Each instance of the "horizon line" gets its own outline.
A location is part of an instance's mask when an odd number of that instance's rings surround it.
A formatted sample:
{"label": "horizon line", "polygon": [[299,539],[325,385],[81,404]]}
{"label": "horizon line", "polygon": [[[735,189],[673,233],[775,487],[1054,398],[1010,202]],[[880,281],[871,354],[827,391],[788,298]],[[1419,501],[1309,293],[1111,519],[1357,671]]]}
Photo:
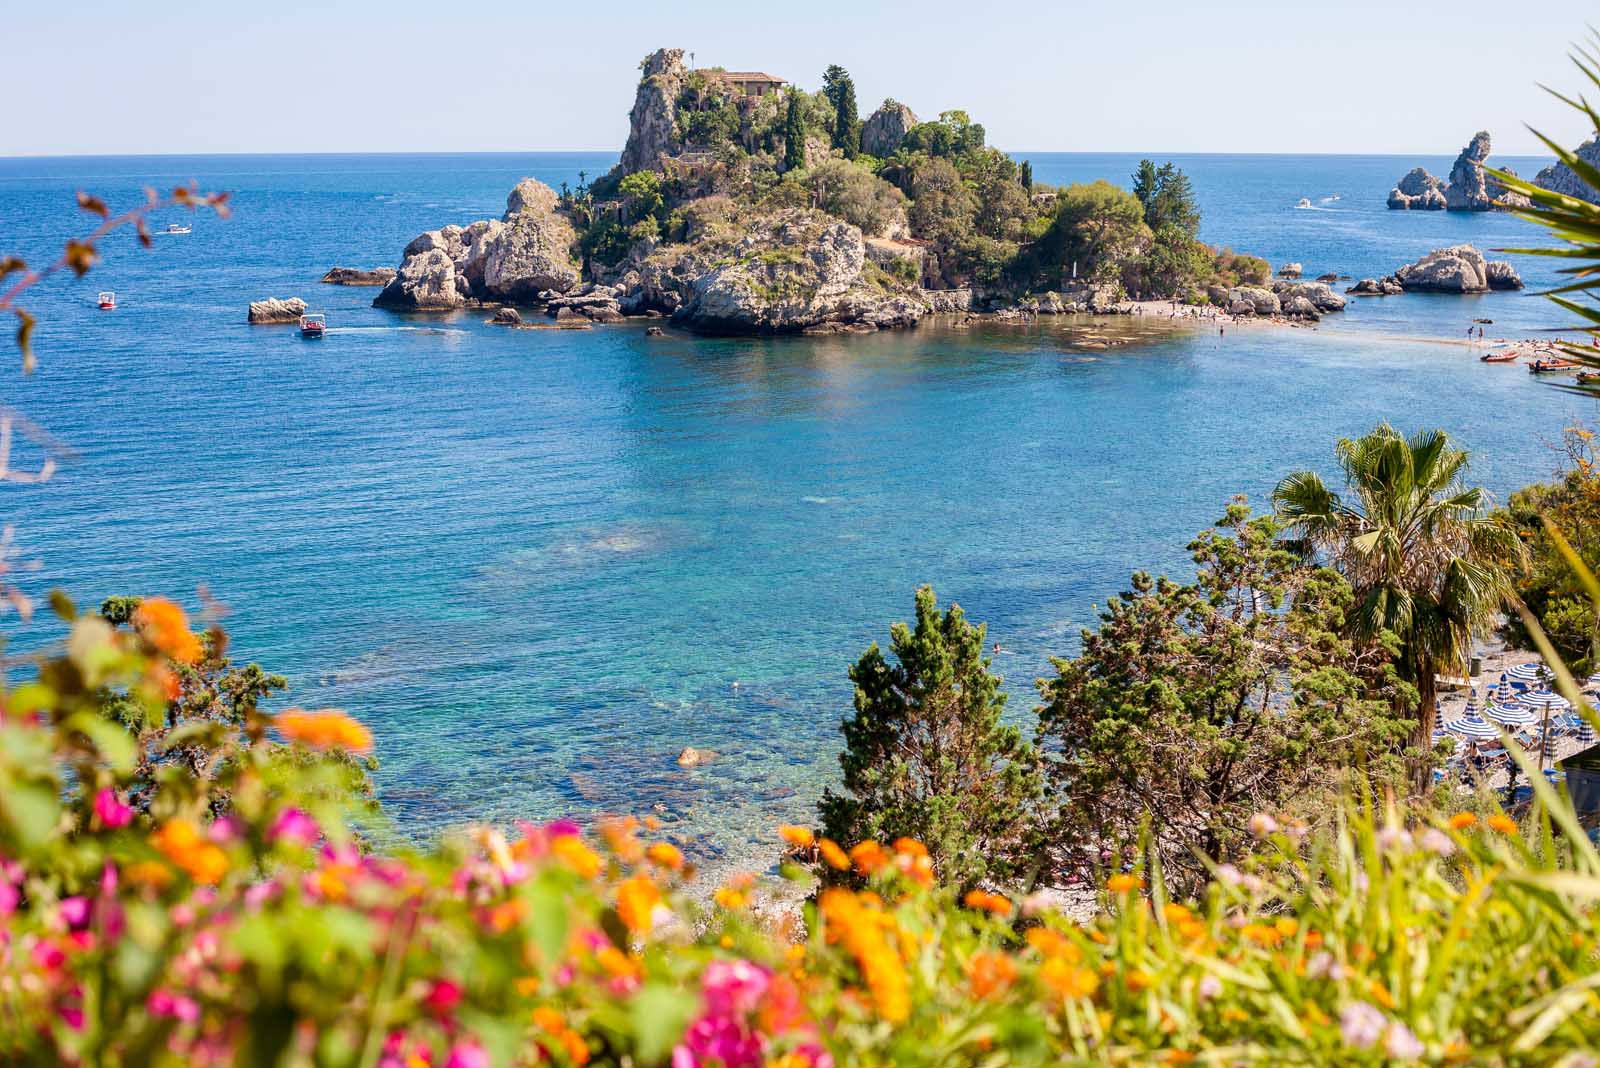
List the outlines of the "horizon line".
{"label": "horizon line", "polygon": [[[522,156],[548,154],[606,154],[620,156],[622,149],[578,148],[552,148],[544,149],[399,150],[325,151],[256,151],[112,152],[32,153],[0,154],[0,160],[168,159],[206,157],[254,158],[259,157],[289,158],[311,157]],[[1452,152],[1389,152],[1353,151],[1329,152],[1294,151],[1248,151],[1125,149],[1000,149],[1007,155],[1030,155],[1224,156],[1276,157],[1289,156],[1328,158],[1352,157],[1405,159],[1420,156],[1450,156]],[[1506,152],[1497,155],[1514,158],[1555,158],[1554,153],[1528,153]]]}

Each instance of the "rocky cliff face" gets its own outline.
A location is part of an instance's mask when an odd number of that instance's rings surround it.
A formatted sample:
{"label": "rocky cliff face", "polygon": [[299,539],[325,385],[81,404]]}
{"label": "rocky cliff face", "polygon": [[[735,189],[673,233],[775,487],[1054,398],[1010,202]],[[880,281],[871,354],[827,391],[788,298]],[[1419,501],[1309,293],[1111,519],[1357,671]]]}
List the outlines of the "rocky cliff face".
{"label": "rocky cliff face", "polygon": [[909,107],[892,100],[887,100],[867,119],[862,128],[861,140],[862,152],[881,159],[892,155],[899,147],[908,131],[919,122]]}
{"label": "rocky cliff face", "polygon": [[620,160],[621,173],[627,174],[646,169],[660,169],[659,159],[664,155],[674,156],[683,148],[678,135],[676,102],[687,73],[683,63],[684,50],[680,49],[659,49],[646,58],[630,117],[630,133]]}
{"label": "rocky cliff face", "polygon": [[1446,206],[1445,183],[1420,166],[1407,173],[1389,195],[1388,208],[1395,210],[1443,210]]}
{"label": "rocky cliff face", "polygon": [[[1567,196],[1592,202],[1600,201],[1600,190],[1596,190],[1581,179],[1571,167],[1564,163],[1558,162],[1539,171],[1534,180],[1535,184],[1544,189]],[[1575,150],[1575,155],[1584,162],[1592,166],[1600,167],[1600,136],[1585,142]]]}
{"label": "rocky cliff face", "polygon": [[500,220],[479,220],[466,227],[450,226],[421,234],[405,247],[401,264],[394,277],[373,302],[378,306],[418,310],[444,310],[463,306],[473,300],[535,301],[545,294],[560,295],[576,287],[580,277],[571,252],[576,237],[570,222],[556,210],[557,198],[553,190],[532,179],[523,179],[508,197],[506,215]]}

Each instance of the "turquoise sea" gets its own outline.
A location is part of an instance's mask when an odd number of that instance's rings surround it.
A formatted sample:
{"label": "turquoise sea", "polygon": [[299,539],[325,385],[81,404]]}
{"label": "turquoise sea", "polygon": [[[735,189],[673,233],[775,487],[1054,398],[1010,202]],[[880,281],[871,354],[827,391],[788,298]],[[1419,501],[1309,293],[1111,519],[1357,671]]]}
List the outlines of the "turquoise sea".
{"label": "turquoise sea", "polygon": [[[555,184],[604,171],[614,156],[540,155],[0,159],[0,250],[40,258],[89,221],[71,206],[79,187],[128,206],[146,183],[233,190],[236,215],[140,251],[126,235],[107,243],[105,264],[82,281],[60,280],[33,295],[40,370],[25,380],[12,364],[3,395],[74,451],[51,483],[3,489],[4,519],[39,570],[23,577],[35,594],[59,585],[85,604],[118,592],[164,593],[196,607],[201,586],[227,606],[237,654],[288,674],[295,703],[345,706],[376,729],[388,812],[417,835],[468,820],[656,810],[705,858],[743,858],[777,820],[800,818],[836,768],[837,722],[851,707],[846,665],[910,611],[914,586],[927,581],[989,626],[1017,710],[1032,704],[1032,683],[1135,567],[1187,572],[1184,544],[1241,491],[1260,501],[1285,471],[1330,466],[1332,441],[1388,418],[1404,428],[1444,426],[1474,450],[1473,476],[1500,496],[1555,467],[1548,443],[1595,406],[1434,339],[1463,337],[1470,318],[1493,318],[1490,334],[1519,337],[1560,326],[1560,312],[1531,294],[1361,300],[1317,329],[1167,330],[1150,321],[750,340],[645,337],[643,322],[583,332],[501,330],[474,314],[410,320],[368,307],[375,290],[317,285],[327,267],[390,264],[418,231],[498,214],[511,184],[529,174]],[[1386,212],[1385,192],[1413,164],[1446,173],[1443,158],[1180,156],[1205,209],[1204,238],[1322,272],[1379,276],[1441,244],[1519,245],[1538,235],[1506,216]],[[268,295],[304,297],[333,324],[323,343],[303,343],[292,329],[247,327],[245,304]],[[1137,156],[1032,154],[1040,182],[1128,177]],[[12,651],[36,648],[55,631],[11,618]],[[1105,351],[1084,342],[1097,330],[1139,332],[1139,343]],[[673,759],[684,744],[718,751],[715,763],[686,772]],[[104,287],[119,292],[119,310],[102,315],[92,299]],[[1534,286],[1552,279],[1543,262],[1519,261]],[[1500,160],[1530,175],[1541,160]]]}

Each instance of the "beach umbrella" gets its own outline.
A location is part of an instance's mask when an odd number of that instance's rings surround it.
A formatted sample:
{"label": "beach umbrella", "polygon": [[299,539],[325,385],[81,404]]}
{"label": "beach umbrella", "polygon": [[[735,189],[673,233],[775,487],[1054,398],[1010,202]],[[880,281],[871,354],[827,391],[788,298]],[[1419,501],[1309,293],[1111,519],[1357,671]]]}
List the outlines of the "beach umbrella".
{"label": "beach umbrella", "polygon": [[1509,703],[1513,700],[1513,693],[1511,685],[1506,673],[1502,672],[1500,678],[1496,694],[1496,700],[1500,703],[1504,704]]}
{"label": "beach umbrella", "polygon": [[1506,673],[1513,685],[1519,688],[1526,688],[1536,682],[1542,683],[1548,676],[1547,670],[1542,662],[1529,662],[1511,667]]}
{"label": "beach umbrella", "polygon": [[1531,709],[1546,710],[1553,712],[1564,712],[1571,708],[1571,703],[1555,692],[1546,689],[1524,692],[1518,700],[1520,704]]}
{"label": "beach umbrella", "polygon": [[1474,712],[1446,724],[1446,730],[1455,735],[1471,739],[1491,739],[1500,737],[1500,730]]}
{"label": "beach umbrella", "polygon": [[1469,717],[1478,715],[1478,699],[1476,689],[1470,691],[1462,716]]}
{"label": "beach umbrella", "polygon": [[1531,708],[1516,702],[1490,704],[1485,713],[1487,718],[1508,727],[1524,726],[1535,722],[1539,717]]}

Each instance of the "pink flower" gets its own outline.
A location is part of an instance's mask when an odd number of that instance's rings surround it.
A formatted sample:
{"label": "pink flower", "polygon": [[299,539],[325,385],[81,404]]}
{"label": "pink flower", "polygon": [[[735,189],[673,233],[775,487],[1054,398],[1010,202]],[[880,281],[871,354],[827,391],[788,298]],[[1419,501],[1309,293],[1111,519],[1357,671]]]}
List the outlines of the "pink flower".
{"label": "pink flower", "polygon": [[771,973],[762,966],[746,960],[715,960],[708,964],[702,978],[702,988],[707,1009],[710,1015],[743,1017],[757,1010],[771,983]]}
{"label": "pink flower", "polygon": [[147,1009],[153,1016],[174,1018],[186,1023],[195,1023],[200,1017],[200,1008],[196,1002],[186,996],[159,989],[152,992],[147,1000]]}
{"label": "pink flower", "polygon": [[718,1068],[758,1068],[763,1062],[762,1046],[759,1037],[747,1031],[734,1020],[724,1016],[707,1015],[696,1020],[685,1033],[684,1039],[673,1051],[671,1068],[700,1068],[714,1065]]}
{"label": "pink flower", "polygon": [[452,980],[440,979],[433,982],[423,1001],[425,1008],[434,1015],[443,1016],[453,1013],[463,999],[463,991],[460,985]]}
{"label": "pink flower", "polygon": [[320,833],[320,829],[314,820],[300,809],[291,807],[281,811],[268,831],[269,840],[296,846],[307,846],[316,840]]}
{"label": "pink flower", "polygon": [[446,1068],[489,1068],[489,1059],[487,1053],[482,1046],[473,1041],[463,1040],[453,1045],[446,1062]]}
{"label": "pink flower", "polygon": [[109,788],[103,788],[97,794],[94,801],[94,813],[103,827],[109,830],[119,829],[128,825],[133,817],[133,810],[119,799],[115,791]]}
{"label": "pink flower", "polygon": [[581,834],[581,828],[573,821],[569,819],[558,819],[545,825],[544,830],[550,837],[575,836]]}
{"label": "pink flower", "polygon": [[1365,1002],[1354,1002],[1344,1006],[1340,1013],[1340,1025],[1342,1038],[1346,1044],[1356,1049],[1368,1049],[1375,1045],[1384,1035],[1389,1021],[1379,1009]]}
{"label": "pink flower", "polygon": [[59,908],[60,916],[69,929],[76,929],[84,927],[88,924],[91,912],[89,900],[85,897],[79,896],[64,898],[60,903]]}

